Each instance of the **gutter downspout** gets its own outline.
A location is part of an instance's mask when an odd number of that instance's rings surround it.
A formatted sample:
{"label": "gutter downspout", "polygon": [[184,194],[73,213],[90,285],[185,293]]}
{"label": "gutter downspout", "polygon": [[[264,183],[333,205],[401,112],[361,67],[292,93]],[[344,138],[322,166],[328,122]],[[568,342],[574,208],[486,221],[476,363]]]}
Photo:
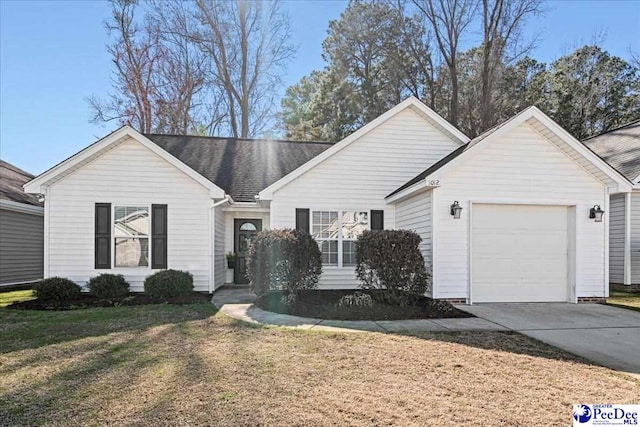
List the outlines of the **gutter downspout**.
{"label": "gutter downspout", "polygon": [[215,290],[215,285],[214,281],[215,277],[215,232],[216,234],[215,225],[215,208],[223,204],[227,203],[231,203],[232,199],[229,195],[225,195],[223,199],[217,202],[213,202],[209,210],[209,223],[211,230],[209,234],[209,293],[212,294]]}

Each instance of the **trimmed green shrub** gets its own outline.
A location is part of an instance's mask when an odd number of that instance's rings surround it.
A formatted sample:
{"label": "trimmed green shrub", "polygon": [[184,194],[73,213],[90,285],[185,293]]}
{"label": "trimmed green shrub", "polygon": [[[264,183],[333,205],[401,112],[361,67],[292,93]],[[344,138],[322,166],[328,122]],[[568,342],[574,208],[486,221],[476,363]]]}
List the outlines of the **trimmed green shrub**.
{"label": "trimmed green shrub", "polygon": [[43,301],[57,303],[64,303],[79,297],[81,293],[81,288],[74,282],[68,279],[60,277],[51,277],[40,281],[34,285],[35,294],[38,299]]}
{"label": "trimmed green shrub", "polygon": [[191,273],[183,271],[169,269],[155,273],[147,277],[144,282],[144,289],[145,293],[154,298],[165,300],[188,295],[194,290],[193,281],[193,277]]}
{"label": "trimmed green shrub", "polygon": [[119,300],[128,296],[129,292],[129,284],[122,275],[118,275],[105,273],[91,278],[88,284],[88,287],[91,293],[96,297],[103,300]]}
{"label": "trimmed green shrub", "polygon": [[321,253],[318,245],[311,235],[302,231],[289,229],[264,230],[257,234],[251,245],[247,262],[248,274],[252,291],[257,295],[261,296],[272,290],[282,290],[294,293],[300,290],[316,288],[322,269]]}
{"label": "trimmed green shrub", "polygon": [[366,230],[358,239],[356,243],[356,273],[362,289],[386,289],[385,293],[380,293],[389,303],[406,304],[411,300],[410,296],[424,295],[431,285],[431,276],[425,266],[424,260],[419,248],[421,238],[415,232],[407,230],[378,230],[374,231]]}
{"label": "trimmed green shrub", "polygon": [[368,308],[372,307],[374,303],[371,295],[361,292],[354,292],[356,293],[345,295],[339,299],[338,304],[339,307],[353,307]]}

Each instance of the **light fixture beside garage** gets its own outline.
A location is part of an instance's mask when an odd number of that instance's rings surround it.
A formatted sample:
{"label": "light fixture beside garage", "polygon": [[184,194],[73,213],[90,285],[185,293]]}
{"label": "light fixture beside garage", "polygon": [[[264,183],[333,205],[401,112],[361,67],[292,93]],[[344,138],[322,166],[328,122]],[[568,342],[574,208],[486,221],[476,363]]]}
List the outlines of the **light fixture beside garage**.
{"label": "light fixture beside garage", "polygon": [[603,217],[604,213],[604,210],[602,210],[600,205],[594,205],[590,210],[589,218],[591,219],[595,219],[595,222],[602,222]]}
{"label": "light fixture beside garage", "polygon": [[450,213],[453,217],[455,219],[459,219],[463,208],[460,206],[458,201],[454,201],[454,202],[450,207]]}

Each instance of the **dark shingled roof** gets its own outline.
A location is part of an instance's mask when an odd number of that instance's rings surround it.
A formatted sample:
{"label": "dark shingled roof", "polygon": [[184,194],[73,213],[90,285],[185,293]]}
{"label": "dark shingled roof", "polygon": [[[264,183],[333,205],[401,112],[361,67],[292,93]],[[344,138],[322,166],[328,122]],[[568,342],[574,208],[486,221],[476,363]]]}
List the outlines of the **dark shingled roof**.
{"label": "dark shingled roof", "polygon": [[33,175],[18,168],[0,159],[0,199],[6,200],[38,206],[43,206],[36,196],[25,193],[22,187],[23,185],[34,178]]}
{"label": "dark shingled roof", "polygon": [[614,168],[628,178],[632,183],[640,174],[640,120],[634,122],[582,141],[585,145],[611,165]]}
{"label": "dark shingled roof", "polygon": [[254,201],[257,194],[262,190],[324,151],[334,144],[326,142],[310,142],[271,140],[259,140],[232,138],[147,134],[146,137],[203,176],[221,188],[236,201]]}

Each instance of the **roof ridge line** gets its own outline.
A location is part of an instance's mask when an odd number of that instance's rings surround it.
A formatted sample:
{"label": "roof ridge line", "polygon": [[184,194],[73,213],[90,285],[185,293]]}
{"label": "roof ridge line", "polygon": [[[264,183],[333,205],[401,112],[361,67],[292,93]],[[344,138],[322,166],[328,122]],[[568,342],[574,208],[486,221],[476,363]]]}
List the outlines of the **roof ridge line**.
{"label": "roof ridge line", "polygon": [[616,131],[635,124],[640,122],[640,118],[639,118],[632,121],[614,128],[586,138],[581,140],[581,142],[583,142],[600,136],[605,135],[608,133]]}

